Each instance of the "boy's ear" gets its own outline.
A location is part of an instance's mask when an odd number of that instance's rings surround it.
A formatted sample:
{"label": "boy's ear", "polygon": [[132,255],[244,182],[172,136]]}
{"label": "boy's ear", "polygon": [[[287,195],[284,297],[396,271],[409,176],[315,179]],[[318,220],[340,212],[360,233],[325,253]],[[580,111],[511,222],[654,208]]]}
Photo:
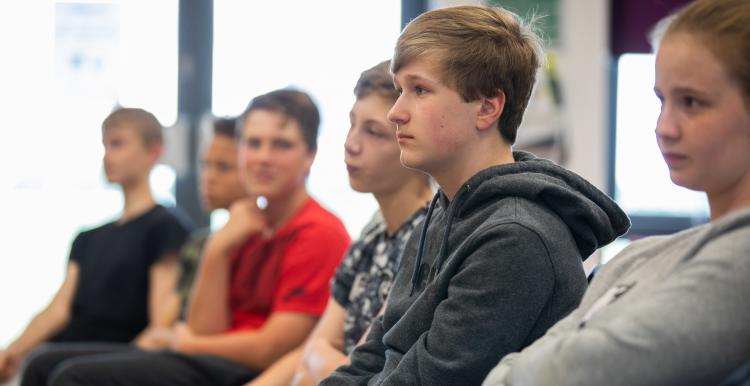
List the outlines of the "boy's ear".
{"label": "boy's ear", "polygon": [[505,94],[503,90],[498,90],[498,94],[493,97],[486,97],[482,98],[482,103],[477,118],[477,128],[480,130],[485,130],[494,127],[498,121],[504,109],[505,101]]}
{"label": "boy's ear", "polygon": [[315,158],[317,154],[317,148],[316,150],[310,151],[308,153],[308,157],[304,160],[307,171],[306,175],[309,175],[312,166],[314,162]]}
{"label": "boy's ear", "polygon": [[148,151],[149,155],[151,159],[151,164],[155,164],[158,162],[162,155],[163,151],[164,148],[162,143],[158,142],[157,142],[150,145],[149,144]]}

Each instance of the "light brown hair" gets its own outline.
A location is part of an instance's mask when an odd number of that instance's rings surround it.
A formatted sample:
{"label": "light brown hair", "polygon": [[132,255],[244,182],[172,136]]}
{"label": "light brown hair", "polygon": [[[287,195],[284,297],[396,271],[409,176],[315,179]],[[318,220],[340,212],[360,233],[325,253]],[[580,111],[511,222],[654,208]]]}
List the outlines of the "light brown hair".
{"label": "light brown hair", "polygon": [[739,82],[746,104],[750,106],[750,0],[697,0],[682,8],[672,15],[660,22],[652,33],[652,44],[656,47],[660,41],[674,35],[683,33],[695,38],[711,51],[714,56],[720,60],[730,75]]}
{"label": "light brown hair", "polygon": [[537,71],[541,63],[543,54],[540,39],[529,24],[525,24],[517,15],[504,9],[480,6],[459,6],[433,10],[420,15],[408,24],[399,37],[396,46],[391,69],[394,74],[413,60],[428,55],[438,60],[443,83],[454,89],[468,102],[484,97],[496,97],[502,89],[506,98],[504,109],[499,119],[499,130],[504,139],[511,144],[515,142],[516,136],[533,89]]}
{"label": "light brown hair", "polygon": [[390,70],[390,60],[386,60],[378,64],[373,67],[362,72],[354,88],[354,94],[358,100],[370,95],[375,94],[385,98],[393,103],[398,99],[399,93],[395,88]]}
{"label": "light brown hair", "polygon": [[138,108],[117,108],[106,117],[102,124],[102,134],[108,130],[114,128],[121,128],[126,127],[135,129],[138,133],[142,140],[143,144],[149,147],[155,144],[160,144],[163,142],[162,131],[162,126],[153,114],[145,110]]}

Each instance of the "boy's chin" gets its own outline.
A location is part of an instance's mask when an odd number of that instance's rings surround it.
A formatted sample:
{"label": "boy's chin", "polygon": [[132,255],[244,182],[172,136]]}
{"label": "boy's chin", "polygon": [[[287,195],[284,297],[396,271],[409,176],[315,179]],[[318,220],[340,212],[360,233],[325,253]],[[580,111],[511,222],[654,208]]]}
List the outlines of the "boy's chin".
{"label": "boy's chin", "polygon": [[429,174],[429,170],[426,170],[426,165],[418,160],[407,157],[404,157],[403,152],[401,158],[401,163],[403,167],[423,172]]}

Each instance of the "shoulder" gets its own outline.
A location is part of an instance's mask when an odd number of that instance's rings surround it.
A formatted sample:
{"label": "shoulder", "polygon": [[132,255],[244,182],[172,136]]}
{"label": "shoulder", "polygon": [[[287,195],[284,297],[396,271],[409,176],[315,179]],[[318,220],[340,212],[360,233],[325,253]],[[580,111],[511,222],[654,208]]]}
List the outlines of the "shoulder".
{"label": "shoulder", "polygon": [[104,224],[94,227],[90,227],[82,229],[76,236],[74,240],[74,243],[84,242],[89,239],[94,238],[103,233],[105,233],[115,225],[115,221],[111,221]]}
{"label": "shoulder", "polygon": [[176,207],[167,207],[157,204],[148,214],[151,223],[163,226],[173,226],[182,228],[186,230],[190,230],[193,228],[192,223],[188,216],[183,211]]}
{"label": "shoulder", "polygon": [[728,254],[736,254],[750,251],[750,207],[725,216],[709,226],[701,239],[703,243],[712,245],[714,248],[718,248]]}
{"label": "shoulder", "polygon": [[544,242],[563,236],[570,237],[568,228],[562,220],[549,209],[542,205],[520,197],[507,197],[496,201],[490,205],[486,219],[476,226],[476,234],[489,233],[506,237],[516,237]]}
{"label": "shoulder", "polygon": [[340,219],[334,214],[322,206],[311,197],[309,200],[292,221],[292,228],[295,228],[298,232],[307,233],[312,233],[316,234],[320,233],[334,235],[341,237],[345,237],[348,242],[349,239],[348,232]]}

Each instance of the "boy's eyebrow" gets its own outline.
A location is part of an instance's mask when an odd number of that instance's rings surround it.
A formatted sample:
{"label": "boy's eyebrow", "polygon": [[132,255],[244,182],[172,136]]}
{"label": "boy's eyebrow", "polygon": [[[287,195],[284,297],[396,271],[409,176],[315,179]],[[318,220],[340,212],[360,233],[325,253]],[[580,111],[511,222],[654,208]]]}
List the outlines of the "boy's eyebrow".
{"label": "boy's eyebrow", "polygon": [[376,124],[382,126],[390,127],[390,125],[387,125],[382,122],[382,121],[372,118],[367,118],[364,123],[367,124]]}
{"label": "boy's eyebrow", "polygon": [[413,81],[421,81],[419,80],[426,81],[431,81],[431,79],[429,78],[424,77],[417,74],[410,74],[406,75],[406,80]]}

